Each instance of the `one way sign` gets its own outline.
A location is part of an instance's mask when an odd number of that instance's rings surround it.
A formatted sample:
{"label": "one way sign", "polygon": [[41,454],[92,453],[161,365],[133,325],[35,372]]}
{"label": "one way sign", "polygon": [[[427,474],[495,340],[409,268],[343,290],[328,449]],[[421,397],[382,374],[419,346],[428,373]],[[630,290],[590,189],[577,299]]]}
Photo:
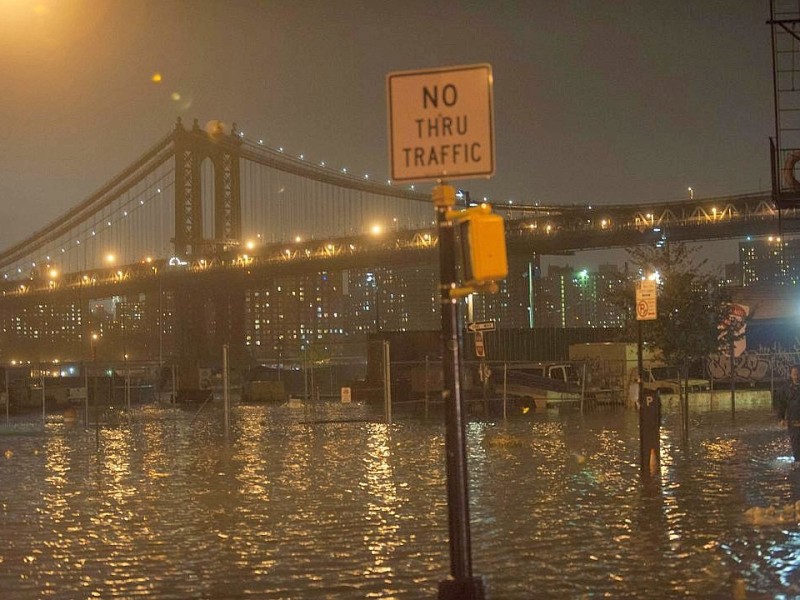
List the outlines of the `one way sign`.
{"label": "one way sign", "polygon": [[487,331],[495,331],[495,325],[494,321],[485,321],[483,322],[479,322],[469,323],[467,326],[467,330],[473,333]]}

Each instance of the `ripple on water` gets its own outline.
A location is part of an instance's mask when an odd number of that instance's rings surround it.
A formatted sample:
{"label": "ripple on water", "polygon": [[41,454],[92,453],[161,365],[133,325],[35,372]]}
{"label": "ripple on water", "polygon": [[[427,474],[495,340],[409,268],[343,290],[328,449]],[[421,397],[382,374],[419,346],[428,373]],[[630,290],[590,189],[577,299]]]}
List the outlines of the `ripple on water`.
{"label": "ripple on water", "polygon": [[[226,442],[216,406],[199,413],[148,406],[102,430],[99,450],[93,432],[55,422],[17,434],[0,431],[0,510],[4,543],[0,549],[0,586],[9,600],[37,597],[280,598],[431,597],[449,569],[443,428],[438,420],[404,418],[387,428],[367,407],[328,405],[293,411],[281,406],[244,406],[234,409],[232,433]],[[473,553],[475,572],[484,576],[491,597],[508,599],[586,597],[702,598],[731,595],[731,582],[739,578],[753,594],[794,596],[800,588],[796,566],[800,545],[797,522],[757,527],[743,516],[752,507],[782,506],[800,499],[800,476],[784,458],[788,452],[784,432],[773,427],[768,407],[738,412],[735,423],[725,411],[693,414],[689,444],[681,443],[674,414],[666,413],[658,484],[644,486],[639,479],[637,415],[624,411],[582,416],[576,413],[531,414],[503,422],[474,422],[468,428]]]}

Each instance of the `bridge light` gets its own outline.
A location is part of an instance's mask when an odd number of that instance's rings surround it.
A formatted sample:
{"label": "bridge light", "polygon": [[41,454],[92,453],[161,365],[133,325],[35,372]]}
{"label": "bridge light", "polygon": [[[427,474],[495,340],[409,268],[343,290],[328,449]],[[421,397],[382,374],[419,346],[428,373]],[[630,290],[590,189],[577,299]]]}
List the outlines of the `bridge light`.
{"label": "bridge light", "polygon": [[602,219],[601,223],[601,227],[602,229],[606,229],[609,223],[610,222],[606,219]]}
{"label": "bridge light", "polygon": [[376,224],[371,227],[371,233],[376,236],[381,234],[382,232],[382,228],[380,224]]}
{"label": "bridge light", "polygon": [[255,242],[251,240],[248,240],[245,245],[248,250],[253,250],[255,247]]}
{"label": "bridge light", "polygon": [[548,224],[545,229],[548,234],[550,233],[552,229],[552,225]]}
{"label": "bridge light", "polygon": [[59,273],[57,269],[53,268],[54,269],[50,269],[49,273],[49,277],[52,279],[56,279],[58,277]]}
{"label": "bridge light", "polygon": [[301,235],[300,237],[299,235],[295,237],[294,241],[297,243],[301,243],[302,241]]}
{"label": "bridge light", "polygon": [[116,259],[116,256],[112,253],[108,253],[105,257],[106,262],[110,264],[114,263]]}

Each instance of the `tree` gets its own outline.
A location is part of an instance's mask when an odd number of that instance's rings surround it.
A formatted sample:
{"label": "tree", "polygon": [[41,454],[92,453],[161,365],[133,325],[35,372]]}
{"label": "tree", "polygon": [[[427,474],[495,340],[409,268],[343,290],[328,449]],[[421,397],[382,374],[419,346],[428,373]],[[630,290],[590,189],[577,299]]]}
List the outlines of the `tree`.
{"label": "tree", "polygon": [[[720,339],[720,327],[728,315],[728,292],[716,286],[713,276],[700,272],[708,260],[697,260],[695,255],[701,248],[697,246],[691,247],[682,243],[668,243],[661,247],[637,247],[627,250],[631,259],[644,276],[658,272],[657,320],[643,323],[643,338],[660,350],[666,363],[682,366],[684,374],[689,363],[719,351]],[[629,299],[633,306],[633,293]]]}

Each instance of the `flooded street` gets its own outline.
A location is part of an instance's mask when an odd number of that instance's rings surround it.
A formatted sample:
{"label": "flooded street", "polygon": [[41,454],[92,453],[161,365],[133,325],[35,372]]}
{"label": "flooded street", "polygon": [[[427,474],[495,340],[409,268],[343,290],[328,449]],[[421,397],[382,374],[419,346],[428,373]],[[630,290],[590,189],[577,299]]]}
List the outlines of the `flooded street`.
{"label": "flooded street", "polygon": [[[57,598],[432,598],[449,568],[444,462],[444,429],[440,419],[397,415],[391,428],[380,422],[382,415],[372,407],[325,404],[311,408],[285,405],[235,407],[227,441],[220,406],[202,410],[149,406],[107,414],[97,449],[94,430],[53,417],[44,427],[31,416],[0,428],[0,588],[4,599]],[[734,598],[768,598],[800,595],[800,528],[791,503],[800,500],[800,470],[793,471],[785,432],[776,423],[767,403],[738,404],[734,420],[725,401],[718,409],[692,412],[689,445],[680,444],[678,414],[665,409],[659,484],[643,485],[638,470],[638,423],[635,411],[515,413],[506,421],[473,421],[468,425],[474,571],[485,579],[488,598]],[[760,510],[770,506],[787,510],[777,516]]]}

